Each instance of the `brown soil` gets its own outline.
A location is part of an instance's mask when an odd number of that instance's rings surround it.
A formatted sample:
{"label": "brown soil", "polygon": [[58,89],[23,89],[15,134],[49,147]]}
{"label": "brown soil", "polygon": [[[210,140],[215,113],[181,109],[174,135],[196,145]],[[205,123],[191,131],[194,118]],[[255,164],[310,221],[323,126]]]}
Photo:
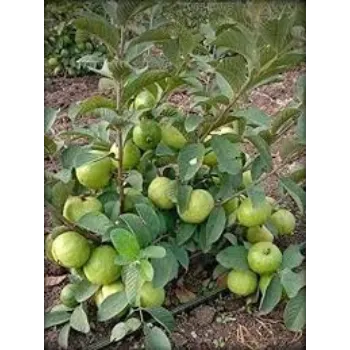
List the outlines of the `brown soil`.
{"label": "brown soil", "polygon": [[[176,317],[176,328],[172,335],[172,339],[176,349],[260,349],[305,349],[305,333],[294,333],[287,330],[283,324],[283,304],[267,316],[263,317],[258,317],[252,313],[248,313],[243,300],[235,300],[232,295],[227,294],[195,309],[188,313],[181,314]],[[83,78],[59,78],[46,83],[45,90],[45,106],[65,108],[73,102],[81,100],[97,93],[98,77],[85,77]],[[250,101],[272,116],[280,109],[286,106],[292,98],[295,81],[304,69],[287,72],[282,82],[259,88],[251,94]],[[86,336],[71,330],[69,348],[73,350],[84,349],[89,345],[108,335],[113,324],[109,323],[98,323],[94,318],[94,310],[90,309],[89,316],[92,331]],[[194,263],[187,274],[180,280],[189,291],[197,293],[210,278],[209,268],[205,270]],[[305,241],[305,218],[297,216],[298,224],[295,234],[292,238],[282,238],[277,244],[283,248],[292,243],[299,243]],[[59,293],[62,287],[66,283],[66,279],[60,283],[45,287],[45,310],[58,303]],[[142,339],[135,337],[130,337],[120,347],[115,344],[110,345],[105,349],[142,349]],[[57,332],[53,329],[45,330],[45,349],[52,350],[60,349],[57,343]],[[189,107],[189,98],[185,92],[180,92],[171,96],[170,101],[185,110]],[[45,260],[45,278],[66,275],[66,271]],[[55,122],[54,132],[70,129],[70,121],[66,116]],[[277,183],[276,179],[271,178],[266,186],[267,192],[278,198]],[[177,285],[173,284],[167,293],[169,303],[174,304]],[[45,159],[45,168],[55,171],[58,166],[53,160]],[[45,232],[49,231],[51,225],[49,215],[45,212]],[[277,165],[280,160],[278,155],[279,143],[273,149],[274,160]],[[287,199],[283,205],[298,213],[292,201]],[[81,122],[89,123],[94,121],[87,118]],[[304,157],[300,162],[306,162]]]}

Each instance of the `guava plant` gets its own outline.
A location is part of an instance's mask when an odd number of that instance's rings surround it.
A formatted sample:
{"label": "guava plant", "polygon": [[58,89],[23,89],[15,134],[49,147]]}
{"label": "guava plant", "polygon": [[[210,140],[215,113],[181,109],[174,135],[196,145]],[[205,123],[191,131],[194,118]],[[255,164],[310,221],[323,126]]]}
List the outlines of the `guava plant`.
{"label": "guava plant", "polygon": [[[58,113],[53,110],[45,110],[45,154],[58,159],[62,167],[58,173],[46,173],[45,204],[52,214],[56,226],[47,237],[45,244],[47,258],[71,271],[70,284],[62,289],[60,298],[62,303],[45,314],[45,327],[61,325],[59,340],[61,347],[67,347],[70,328],[87,334],[90,330],[86,308],[91,299],[95,303],[98,321],[115,321],[109,341],[118,341],[140,328],[145,333],[145,344],[148,349],[171,349],[171,344],[167,336],[174,326],[173,314],[162,306],[165,300],[167,284],[188,268],[192,254],[204,253],[214,256],[219,264],[213,273],[234,294],[248,297],[249,305],[262,314],[268,314],[283,299],[287,299],[284,316],[286,326],[292,330],[301,330],[305,324],[305,272],[301,265],[304,259],[304,245],[291,245],[283,251],[277,246],[279,237],[292,235],[297,224],[294,215],[283,207],[283,203],[265,195],[263,184],[271,175],[278,176],[282,197],[291,196],[303,216],[305,208],[305,192],[301,186],[305,181],[305,168],[297,168],[293,173],[280,172],[305,152],[305,76],[297,81],[295,98],[272,118],[255,106],[248,103],[249,92],[257,87],[279,80],[282,73],[304,61],[305,55],[297,23],[298,10],[264,20],[250,8],[235,18],[213,18],[195,33],[175,22],[154,21],[151,29],[135,37],[130,29],[134,16],[154,8],[151,2],[125,1],[118,3],[110,2],[105,5],[109,21],[90,12],[74,22],[77,30],[100,40],[108,48],[108,57],[99,69],[94,65],[90,68],[100,74],[99,87],[103,93],[72,105],[67,113],[73,124],[72,130],[51,136],[50,129]],[[138,65],[136,59],[152,46],[158,48],[168,63],[166,69]],[[281,165],[274,166],[270,147],[295,126],[297,135],[287,137],[283,148]],[[168,97],[179,89],[186,89],[192,103],[186,111],[168,102]],[[96,122],[81,128],[78,120],[85,115],[94,116]]]}

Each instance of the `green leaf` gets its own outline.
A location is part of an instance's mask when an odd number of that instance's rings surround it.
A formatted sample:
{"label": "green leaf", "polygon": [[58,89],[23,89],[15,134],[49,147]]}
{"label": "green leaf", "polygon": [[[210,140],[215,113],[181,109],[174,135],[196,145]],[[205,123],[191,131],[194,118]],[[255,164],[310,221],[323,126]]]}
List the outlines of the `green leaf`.
{"label": "green leaf", "polygon": [[276,274],[271,281],[267,289],[264,297],[261,301],[260,306],[260,314],[267,314],[271,312],[279,302],[281,300],[282,292],[283,288],[279,278]]}
{"label": "green leaf", "polygon": [[191,132],[197,129],[198,127],[204,119],[200,114],[190,114],[185,120],[184,126],[186,131],[189,132]]}
{"label": "green leaf", "polygon": [[177,187],[177,194],[176,198],[180,213],[183,213],[187,209],[191,196],[191,194],[193,190],[192,186],[187,185],[183,185],[179,184]]}
{"label": "green leaf", "polygon": [[72,173],[71,169],[61,169],[60,171],[54,174],[54,177],[64,183],[64,184],[68,184],[72,178]]}
{"label": "green leaf", "polygon": [[299,118],[298,120],[297,127],[297,133],[299,140],[299,141],[302,145],[306,145],[306,114],[304,111]]}
{"label": "green leaf", "polygon": [[289,34],[294,22],[294,18],[288,14],[284,13],[281,17],[272,19],[268,21],[263,25],[261,33],[266,43],[270,44],[276,51],[282,50],[288,43],[290,39],[288,34]]}
{"label": "green leaf", "polygon": [[83,17],[76,19],[73,23],[76,28],[96,37],[104,43],[108,48],[112,52],[116,53],[116,48],[119,42],[120,38],[120,31],[114,26],[108,22],[102,17],[98,16],[94,14],[95,15],[86,15]]}
{"label": "green leaf", "polygon": [[45,107],[44,110],[44,133],[48,132],[51,128],[55,121],[60,110],[48,107]]}
{"label": "green leaf", "polygon": [[[218,62],[212,63],[212,65],[215,69],[216,73],[216,81],[220,88],[220,92],[224,95],[230,99],[233,97],[233,92],[238,93],[246,82],[248,74],[248,69],[245,61],[243,57],[239,56],[229,57],[223,59]],[[229,87],[225,83],[222,78],[228,83]],[[230,87],[232,90],[231,92]]]}
{"label": "green leaf", "polygon": [[152,281],[154,276],[154,270],[152,264],[148,261],[143,259],[141,260],[140,261],[140,270],[141,278],[145,280],[146,281]]}
{"label": "green leaf", "polygon": [[283,270],[287,268],[292,269],[298,267],[303,262],[304,258],[305,257],[301,254],[299,246],[293,244],[288,247],[283,253],[283,257],[282,264],[280,269]]}
{"label": "green leaf", "polygon": [[127,49],[125,55],[125,59],[129,62],[131,63],[147,51],[152,48],[153,44],[150,44],[147,42],[143,43],[137,44],[132,45],[130,44]]}
{"label": "green leaf", "polygon": [[131,186],[132,187],[139,191],[142,191],[143,187],[143,179],[142,174],[135,170],[131,170],[128,174],[127,179],[126,177],[125,182],[130,184]]}
{"label": "green leaf", "polygon": [[114,59],[110,61],[109,60],[108,67],[115,81],[122,82],[126,80],[131,74],[133,72],[132,68],[128,62],[117,59]]}
{"label": "green leaf", "polygon": [[247,189],[247,193],[253,204],[253,207],[258,207],[263,203],[264,203],[266,199],[264,189],[259,185],[255,185],[253,186],[249,186]]}
{"label": "green leaf", "polygon": [[75,308],[71,316],[70,321],[70,326],[77,331],[86,334],[90,332],[90,327],[87,316],[84,310],[82,305],[79,305],[79,306]]}
{"label": "green leaf", "polygon": [[220,176],[220,186],[219,191],[215,194],[215,199],[219,201],[225,200],[231,198],[233,193],[241,186],[242,182],[242,173],[240,173],[233,175],[226,173],[221,173]]}
{"label": "green leaf", "polygon": [[118,26],[122,26],[126,25],[129,20],[139,13],[154,5],[155,4],[151,1],[129,0],[126,1],[116,2],[116,9],[115,14],[113,17],[113,19]]}
{"label": "green leaf", "polygon": [[286,178],[280,178],[280,183],[286,190],[296,203],[301,213],[303,214],[306,207],[306,194],[304,190],[292,180],[288,178],[284,177]]}
{"label": "green leaf", "polygon": [[101,304],[98,309],[97,315],[98,321],[106,321],[116,316],[122,312],[127,306],[128,304],[128,300],[124,291],[116,293],[115,293],[107,297]]}
{"label": "green leaf", "polygon": [[125,321],[125,325],[127,326],[128,330],[128,331],[133,332],[137,330],[141,325],[141,321],[137,318],[135,317],[131,317],[133,318],[130,318]]}
{"label": "green leaf", "polygon": [[45,313],[44,320],[44,329],[49,328],[53,326],[68,322],[70,320],[71,314],[67,312],[63,311],[58,311],[54,312],[49,312]]}
{"label": "green leaf", "polygon": [[233,246],[226,248],[221,251],[216,255],[216,259],[220,264],[226,268],[238,270],[249,270],[248,259],[247,261],[248,252],[246,248],[242,246]]}
{"label": "green leaf", "polygon": [[159,288],[163,287],[170,281],[176,277],[178,272],[178,264],[177,260],[174,255],[170,249],[166,249],[167,252],[165,257],[160,259],[152,259],[151,262],[154,269],[154,274],[153,285],[155,288]]}
{"label": "green leaf", "polygon": [[150,330],[148,326],[144,326],[145,338],[145,349],[148,350],[171,350],[171,345],[170,341],[167,336],[160,328],[156,327],[151,328]]}
{"label": "green leaf", "polygon": [[55,154],[57,150],[57,146],[54,140],[50,137],[46,135],[44,135],[44,148],[45,156],[47,156]]}
{"label": "green leaf", "polygon": [[175,155],[177,153],[175,151],[166,145],[162,142],[161,142],[157,145],[156,149],[155,154],[156,152],[156,156],[160,157],[171,156]]}
{"label": "green leaf", "polygon": [[74,181],[71,182],[67,184],[64,184],[64,183],[60,181],[58,182],[52,186],[51,193],[52,197],[51,200],[52,205],[54,205],[58,210],[62,211],[63,209],[64,204],[66,201],[69,195],[72,194],[74,186]]}
{"label": "green leaf", "polygon": [[170,248],[178,262],[187,270],[189,266],[189,257],[187,252],[185,248],[177,246],[178,245],[172,245],[168,247]]}
{"label": "green leaf", "polygon": [[142,252],[142,256],[145,258],[153,258],[158,259],[162,258],[166,256],[166,249],[161,246],[156,246],[152,245],[154,246],[149,246],[145,248]]}
{"label": "green leaf", "polygon": [[269,146],[263,138],[258,135],[249,135],[245,137],[256,147],[260,154],[261,158],[264,162],[266,164],[267,168],[268,171],[272,170],[272,155],[271,157]]}
{"label": "green leaf", "polygon": [[141,248],[143,248],[152,242],[152,235],[150,231],[147,226],[145,226],[141,218],[138,216],[134,214],[126,213],[128,214],[123,214],[119,216],[120,220],[127,225],[128,229],[136,235],[138,242],[139,243]]}
{"label": "green leaf", "polygon": [[68,343],[70,327],[70,324],[67,323],[67,324],[63,326],[59,333],[58,338],[58,343],[61,348],[66,349],[68,348]]}
{"label": "green leaf", "polygon": [[69,118],[73,120],[77,117],[88,113],[91,113],[96,110],[102,108],[109,109],[113,111],[117,110],[116,109],[116,105],[114,101],[108,98],[101,96],[93,96],[86,99],[79,104],[77,106],[70,114]]}
{"label": "green leaf", "polygon": [[133,47],[134,45],[142,43],[144,44],[147,43],[157,43],[166,41],[171,39],[171,37],[170,32],[165,29],[167,28],[161,27],[160,28],[152,29],[149,30],[144,32],[131,41],[131,42],[128,49]]}
{"label": "green leaf", "polygon": [[284,322],[287,328],[292,331],[301,331],[304,327],[306,323],[306,289],[304,288],[299,291],[297,296],[290,300],[288,302],[284,311]]}
{"label": "green leaf", "polygon": [[167,71],[163,70],[148,70],[140,75],[135,79],[127,84],[125,87],[123,94],[123,99],[124,103],[128,101],[130,98],[135,97],[139,93],[145,88],[146,88],[150,85],[162,80],[170,76],[170,75]]}
{"label": "green leaf", "polygon": [[166,309],[162,307],[154,307],[152,308],[147,308],[143,310],[147,312],[148,313],[161,325],[170,333],[174,330],[175,326],[175,320],[171,312]]}
{"label": "green leaf", "polygon": [[221,236],[225,228],[226,220],[225,210],[221,207],[217,207],[212,210],[212,211],[209,216],[206,225],[206,239],[207,245],[209,245],[216,242]]}
{"label": "green leaf", "polygon": [[95,233],[102,236],[106,236],[107,233],[115,226],[111,220],[105,215],[99,212],[92,212],[86,214],[78,220],[77,225],[82,228]]}
{"label": "green leaf", "polygon": [[298,108],[288,107],[290,108],[285,108],[283,109],[275,115],[272,121],[270,130],[273,135],[277,134],[281,127],[285,125],[286,123],[292,119],[296,118],[300,113],[300,109]]}
{"label": "green leaf", "polygon": [[245,119],[249,125],[260,126],[269,128],[270,127],[271,119],[267,114],[258,108],[254,106],[242,111],[235,112],[235,116],[241,117]]}
{"label": "green leaf", "polygon": [[111,240],[115,248],[122,257],[127,261],[132,262],[138,259],[140,252],[140,247],[136,237],[133,233],[121,228],[117,228],[112,230],[110,234]]}
{"label": "green leaf", "polygon": [[205,148],[203,144],[188,144],[180,150],[178,157],[179,173],[180,179],[183,181],[188,181],[193,178],[201,166],[205,153]]}
{"label": "green leaf", "polygon": [[93,296],[98,289],[99,289],[99,285],[95,285],[84,279],[80,282],[78,284],[75,291],[74,295],[76,299],[79,303],[83,302],[87,300],[92,296]]}
{"label": "green leaf", "polygon": [[111,342],[115,341],[116,342],[124,338],[128,332],[128,328],[126,324],[123,322],[119,322],[121,323],[117,323],[113,328],[111,332],[110,340]]}
{"label": "green leaf", "polygon": [[300,289],[306,286],[306,277],[305,270],[303,270],[297,273],[294,272],[288,268],[285,269],[280,272],[280,279],[285,291],[289,298],[294,298],[298,293]]}
{"label": "green leaf", "polygon": [[74,310],[74,308],[71,308],[67,306],[62,304],[58,304],[58,305],[53,306],[50,311],[51,312],[65,311],[66,312],[68,311],[69,312]]}
{"label": "green leaf", "polygon": [[141,279],[140,278],[140,270],[139,266],[134,263],[124,266],[122,270],[122,279],[125,286],[125,291],[128,302],[132,305],[134,305],[140,286]]}
{"label": "green leaf", "polygon": [[[217,36],[216,40],[212,43],[219,47],[224,47],[228,48],[232,51],[239,54],[245,58],[249,65],[252,65],[255,60],[255,48],[254,41],[247,29],[241,30],[237,28],[232,28],[223,32]],[[243,26],[240,27],[243,28]]]}
{"label": "green leaf", "polygon": [[138,203],[140,204],[136,204],[136,210],[143,222],[149,229],[152,235],[153,240],[154,239],[159,236],[161,229],[160,224],[160,220],[158,216],[154,210],[151,206],[143,203]]}
{"label": "green leaf", "polygon": [[236,144],[232,143],[223,135],[216,135],[212,137],[211,143],[213,150],[217,157],[218,163],[218,167],[220,172],[225,172],[233,175],[238,174],[241,170],[242,165],[240,157],[241,157],[241,153],[239,148]]}
{"label": "green leaf", "polygon": [[182,245],[190,239],[193,235],[196,229],[196,225],[180,222],[178,229],[176,233],[176,242],[178,245]]}

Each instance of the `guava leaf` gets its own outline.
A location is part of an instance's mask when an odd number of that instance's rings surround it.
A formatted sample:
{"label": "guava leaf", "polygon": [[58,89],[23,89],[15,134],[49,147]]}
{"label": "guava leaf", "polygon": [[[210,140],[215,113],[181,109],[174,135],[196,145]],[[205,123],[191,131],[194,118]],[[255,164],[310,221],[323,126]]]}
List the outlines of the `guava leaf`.
{"label": "guava leaf", "polygon": [[202,164],[205,152],[205,148],[203,144],[188,144],[181,149],[178,156],[179,174],[181,181],[188,181],[194,177],[197,171],[198,171]]}
{"label": "guava leaf", "polygon": [[171,345],[170,341],[165,333],[159,328],[154,326],[151,330],[148,326],[144,326],[145,340],[145,349],[148,350],[156,350],[154,349],[163,350],[171,350]]}
{"label": "guava leaf", "polygon": [[142,203],[140,203],[135,205],[138,214],[144,223],[152,234],[152,238],[154,239],[159,236],[161,229],[160,224],[160,220],[154,209],[149,205]]}
{"label": "guava leaf", "polygon": [[140,278],[140,267],[134,263],[124,266],[122,270],[122,279],[124,283],[125,287],[125,291],[128,302],[132,305],[135,303],[136,299],[140,286],[141,279]]}
{"label": "guava leaf", "polygon": [[267,314],[271,312],[279,302],[281,300],[283,287],[282,286],[280,279],[278,275],[275,275],[268,286],[265,294],[263,299],[261,300],[259,310],[260,308],[260,314]]}
{"label": "guava leaf", "polygon": [[268,171],[272,170],[273,165],[272,164],[272,155],[271,157],[269,146],[263,138],[258,135],[255,135],[251,134],[246,136],[247,139],[256,147],[260,154],[261,159],[263,160],[266,165]]}
{"label": "guava leaf", "polygon": [[45,107],[44,110],[44,133],[48,132],[51,128],[55,121],[60,110],[48,107]]}
{"label": "guava leaf", "polygon": [[301,254],[300,249],[298,245],[290,245],[283,253],[283,257],[282,264],[280,269],[283,270],[287,268],[292,269],[297,267],[303,262],[304,258],[305,257]]}
{"label": "guava leaf", "polygon": [[68,343],[70,327],[70,324],[67,323],[67,324],[63,326],[59,333],[58,338],[58,343],[61,348],[66,349],[68,348]]}
{"label": "guava leaf", "polygon": [[177,192],[176,197],[180,213],[183,213],[187,208],[190,200],[191,194],[193,190],[192,186],[187,185],[183,185],[179,184],[177,187]]}
{"label": "guava leaf", "polygon": [[185,120],[184,127],[185,125],[185,129],[187,132],[191,132],[197,129],[198,127],[204,119],[200,114],[190,114]]}
{"label": "guava leaf", "polygon": [[70,321],[70,326],[77,331],[86,334],[90,332],[90,327],[87,316],[84,310],[82,305],[79,305],[79,306],[75,308],[71,316]]}
{"label": "guava leaf", "polygon": [[206,227],[206,239],[207,245],[214,243],[219,239],[225,228],[226,221],[226,217],[225,210],[221,207],[217,207],[212,210],[207,220]]}
{"label": "guava leaf", "polygon": [[306,194],[304,190],[292,180],[289,178],[283,177],[285,178],[280,178],[280,183],[286,190],[295,202],[297,205],[301,213],[303,214],[306,207]]}
{"label": "guava leaf", "polygon": [[283,270],[282,270],[280,274],[280,276],[281,282],[289,298],[292,298],[296,296],[301,288],[303,288],[306,284],[306,275],[305,270],[299,271],[301,272],[296,273],[287,268]]}
{"label": "guava leaf", "polygon": [[271,119],[265,112],[254,106],[247,109],[235,112],[235,116],[241,117],[245,119],[246,120],[248,124],[255,126],[262,126],[268,128],[270,127]]}
{"label": "guava leaf", "polygon": [[76,299],[79,303],[83,302],[90,298],[99,288],[99,285],[95,285],[84,279],[82,281],[77,284],[74,295]]}
{"label": "guava leaf", "polygon": [[237,174],[241,171],[242,165],[240,157],[241,156],[239,147],[235,144],[230,142],[224,135],[216,135],[212,137],[211,143],[213,150],[217,157],[219,171],[228,173],[233,175]]}
{"label": "guava leaf", "polygon": [[187,270],[189,266],[189,257],[187,251],[182,247],[180,247],[176,245],[169,245],[169,248],[173,253],[175,257],[180,264],[182,266]]}
{"label": "guava leaf", "polygon": [[68,322],[70,320],[71,314],[67,312],[63,311],[56,311],[52,312],[49,312],[45,313],[44,320],[44,329],[49,328],[53,326]]}
{"label": "guava leaf", "polygon": [[238,270],[249,270],[248,259],[247,261],[248,252],[246,248],[242,246],[232,246],[224,249],[217,254],[216,259],[220,264],[226,268]]}
{"label": "guava leaf", "polygon": [[125,259],[130,262],[137,260],[140,254],[140,247],[136,237],[133,233],[121,228],[114,228],[110,234],[111,240],[115,248],[119,254]]}
{"label": "guava leaf", "polygon": [[111,342],[116,341],[118,341],[124,338],[128,332],[128,328],[124,322],[119,322],[121,323],[117,323],[113,328],[111,332],[110,340]]}
{"label": "guava leaf", "polygon": [[175,326],[175,320],[171,312],[166,309],[162,307],[155,307],[151,308],[147,308],[143,311],[145,311],[148,313],[161,325],[170,333],[174,330]]}
{"label": "guava leaf", "polygon": [[107,297],[101,304],[98,309],[97,316],[98,320],[101,321],[106,321],[114,317],[120,313],[122,311],[123,311],[128,304],[128,300],[124,291],[116,293],[115,293]]}
{"label": "guava leaf", "polygon": [[140,277],[146,281],[152,281],[154,276],[154,270],[152,264],[147,260],[144,259],[140,260]]}
{"label": "guava leaf", "polygon": [[160,246],[147,246],[142,252],[142,256],[146,258],[162,258],[166,256],[166,250],[164,247]]}
{"label": "guava leaf", "polygon": [[135,170],[131,170],[125,180],[125,182],[130,184],[131,186],[132,187],[139,191],[142,191],[143,187],[143,179],[142,174]]}
{"label": "guava leaf", "polygon": [[111,220],[105,215],[99,212],[92,212],[86,214],[82,217],[81,217],[77,223],[78,226],[82,228],[95,233],[101,236],[104,236],[115,226]]}
{"label": "guava leaf", "polygon": [[131,317],[133,318],[130,318],[125,321],[125,325],[127,326],[128,330],[128,331],[133,332],[137,330],[141,325],[141,321],[137,318],[135,317]]}
{"label": "guava leaf", "polygon": [[57,145],[54,140],[50,137],[46,135],[44,135],[44,148],[45,156],[53,155],[57,150]]}
{"label": "guava leaf", "polygon": [[284,311],[284,316],[283,314],[285,324],[288,329],[294,331],[301,331],[304,327],[306,323],[306,289],[304,288],[299,291],[299,292],[295,297],[289,300]]}
{"label": "guava leaf", "polygon": [[196,229],[196,225],[181,222],[176,233],[176,241],[178,245],[182,245],[190,239],[194,233]]}
{"label": "guava leaf", "polygon": [[260,185],[256,185],[252,186],[251,185],[247,187],[247,191],[248,195],[252,202],[254,208],[255,207],[259,207],[265,200],[266,199],[264,190],[263,189]]}

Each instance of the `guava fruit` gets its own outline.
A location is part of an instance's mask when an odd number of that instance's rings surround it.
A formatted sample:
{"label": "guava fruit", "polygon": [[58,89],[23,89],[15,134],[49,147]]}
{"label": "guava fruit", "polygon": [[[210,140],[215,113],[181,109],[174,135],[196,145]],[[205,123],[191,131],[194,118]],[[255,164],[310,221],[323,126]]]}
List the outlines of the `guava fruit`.
{"label": "guava fruit", "polygon": [[92,161],[76,168],[76,176],[79,182],[84,186],[88,188],[97,190],[107,186],[111,177],[113,168],[112,167],[112,163],[109,157],[107,157],[96,161]]}
{"label": "guava fruit", "polygon": [[209,167],[213,167],[217,165],[218,163],[216,155],[213,151],[209,151],[204,157],[203,160],[203,164],[209,166]]}
{"label": "guava fruit", "polygon": [[270,274],[276,271],[280,266],[282,262],[282,254],[277,246],[270,242],[258,242],[253,245],[249,248],[248,255],[248,263],[250,268],[255,272],[261,275]]}
{"label": "guava fruit", "polygon": [[95,212],[102,212],[103,207],[100,201],[96,198],[92,196],[83,197],[77,196],[69,196],[64,205],[63,210],[63,216],[69,221],[74,223],[79,221],[79,219],[88,213]]}
{"label": "guava fruit", "polygon": [[266,198],[267,202],[271,205],[273,211],[277,211],[279,208],[279,206],[277,202],[273,197],[267,196]]}
{"label": "guava fruit", "polygon": [[176,205],[172,201],[170,195],[174,188],[174,183],[171,179],[164,177],[156,177],[150,184],[148,188],[148,196],[154,204],[158,207],[162,209],[171,209]]}
{"label": "guava fruit", "polygon": [[73,308],[79,304],[76,299],[75,297],[75,293],[77,289],[78,285],[76,284],[67,284],[61,291],[60,296],[60,300],[62,303],[64,305],[68,307]]}
{"label": "guava fruit", "polygon": [[227,215],[228,215],[234,212],[239,206],[239,198],[235,197],[236,198],[233,198],[223,204],[223,207]]}
{"label": "guava fruit", "polygon": [[296,222],[294,215],[289,211],[285,209],[280,209],[271,215],[271,221],[278,231],[279,235],[292,235],[295,228]]}
{"label": "guava fruit", "polygon": [[158,307],[160,306],[164,303],[165,299],[165,292],[164,288],[154,288],[151,282],[145,282],[142,286],[140,290],[140,302],[141,306],[147,308],[154,307]]}
{"label": "guava fruit", "polygon": [[55,238],[52,244],[52,249],[51,249],[53,258],[61,265],[68,268],[80,268],[86,263],[89,258],[90,254],[90,245],[87,239],[78,233],[73,231],[68,231],[61,234]]}
{"label": "guava fruit", "polygon": [[95,295],[95,302],[98,307],[107,297],[111,295],[119,292],[124,291],[125,287],[123,283],[120,281],[118,281],[111,284],[102,286],[102,288],[98,290],[98,291]]}
{"label": "guava fruit", "polygon": [[253,226],[255,227],[250,227],[248,228],[246,236],[248,241],[253,244],[259,242],[273,242],[274,238],[273,234],[264,226]]}
{"label": "guava fruit", "polygon": [[156,148],[156,147],[161,140],[162,135],[160,126],[156,121],[150,120],[142,120],[139,124],[134,127],[133,132],[133,141],[137,147],[145,151],[147,150]]}
{"label": "guava fruit", "polygon": [[250,170],[246,170],[248,171],[243,172],[242,176],[242,180],[244,187],[248,187],[249,185],[253,183],[252,175]]}
{"label": "guava fruit", "polygon": [[[132,140],[128,140],[125,144],[123,150],[123,169],[128,170],[134,169],[139,163],[140,162],[141,154],[140,149],[134,144]],[[118,148],[116,144],[113,144],[110,150],[110,152],[114,153],[116,158],[120,157],[119,156],[119,152]],[[116,169],[117,167],[118,169],[119,165],[117,159],[112,159],[112,163]]]}
{"label": "guava fruit", "polygon": [[181,213],[178,207],[178,212],[181,219],[185,222],[189,223],[198,224],[202,222],[207,218],[214,207],[214,200],[212,196],[208,191],[201,189],[194,189],[191,193],[187,209]]}
{"label": "guava fruit", "polygon": [[106,285],[111,283],[117,280],[120,276],[121,271],[121,267],[115,264],[115,259],[117,255],[116,250],[112,247],[108,245],[101,245],[93,250],[89,259],[83,268],[86,277],[92,284],[101,285]]}
{"label": "guava fruit", "polygon": [[137,110],[147,109],[151,109],[155,107],[156,103],[156,100],[152,93],[146,90],[145,90],[138,94],[134,101],[134,108]]}
{"label": "guava fruit", "polygon": [[233,270],[228,274],[227,283],[228,288],[231,292],[240,296],[247,296],[255,292],[257,287],[258,283],[257,275],[251,271],[243,271]]}
{"label": "guava fruit", "polygon": [[245,198],[241,203],[237,210],[237,217],[240,224],[247,227],[251,227],[261,225],[265,223],[265,222],[271,214],[272,209],[269,203],[265,201],[255,208],[250,198]]}
{"label": "guava fruit", "polygon": [[178,150],[182,149],[185,145],[187,141],[183,134],[175,127],[171,125],[166,125],[161,127],[162,140],[164,144],[171,148]]}

